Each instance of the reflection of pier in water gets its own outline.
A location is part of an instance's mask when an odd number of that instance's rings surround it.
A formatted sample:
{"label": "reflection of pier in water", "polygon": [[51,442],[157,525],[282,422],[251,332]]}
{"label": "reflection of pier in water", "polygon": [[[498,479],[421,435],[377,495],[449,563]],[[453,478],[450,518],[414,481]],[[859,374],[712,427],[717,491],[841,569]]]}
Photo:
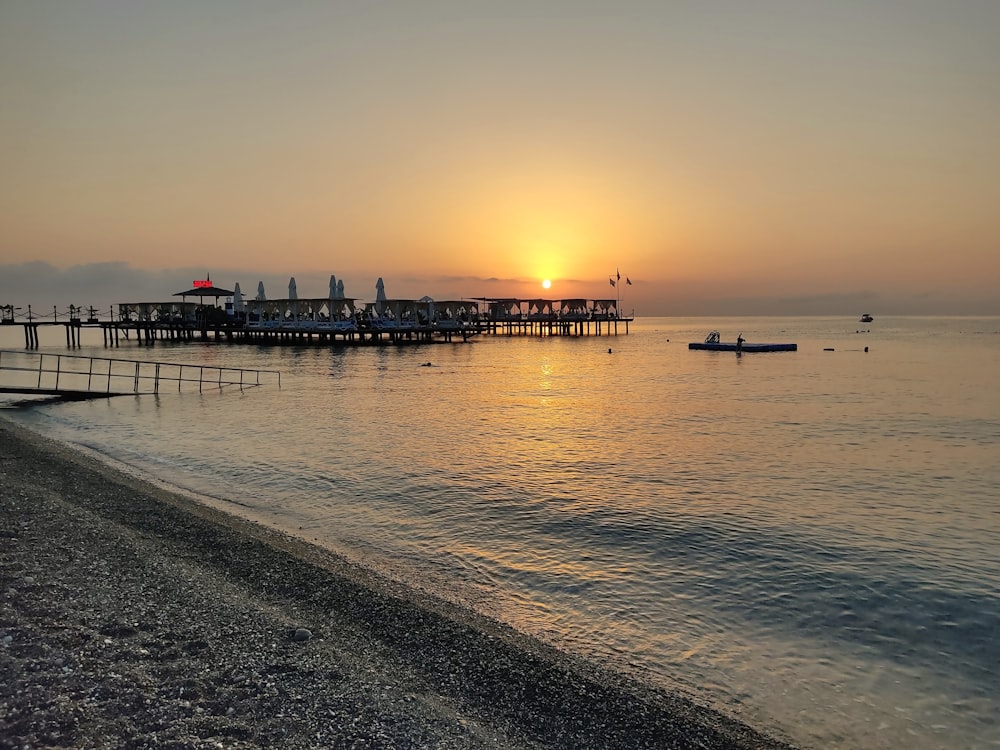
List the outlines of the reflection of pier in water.
{"label": "reflection of pier in water", "polygon": [[126,341],[149,345],[159,340],[180,341],[208,340],[265,345],[370,345],[466,341],[478,335],[555,337],[608,336],[627,335],[634,317],[619,314],[617,299],[548,299],[484,298],[438,301],[434,300],[380,299],[370,303],[342,297],[338,298],[296,298],[242,301],[238,311],[230,301],[224,308],[182,300],[163,303],[119,303],[117,316],[112,307],[110,319],[99,320],[91,307],[88,319],[81,318],[81,308],[72,306],[62,320],[54,309],[52,321],[28,312],[28,320],[16,320],[13,306],[0,307],[0,324],[24,326],[26,349],[39,348],[38,326],[64,326],[67,347],[80,347],[80,332],[86,328],[101,329],[105,346],[117,347]]}

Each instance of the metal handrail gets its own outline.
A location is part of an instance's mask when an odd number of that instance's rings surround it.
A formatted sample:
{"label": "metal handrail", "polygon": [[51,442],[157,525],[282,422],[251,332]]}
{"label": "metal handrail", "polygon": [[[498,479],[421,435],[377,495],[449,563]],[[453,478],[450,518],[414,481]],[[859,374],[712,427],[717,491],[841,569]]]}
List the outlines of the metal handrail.
{"label": "metal handrail", "polygon": [[[179,363],[161,362],[7,350],[0,350],[0,371],[35,373],[34,390],[48,393],[60,391],[79,393],[84,392],[114,395],[130,393],[138,395],[159,394],[161,382],[176,382],[180,393],[184,383],[197,383],[199,394],[208,384],[221,390],[225,386],[236,386],[241,389],[261,386],[261,376],[275,376],[279,389],[281,385],[280,371]],[[74,367],[73,363],[83,363],[87,366]],[[17,388],[17,392],[24,392],[25,388]]]}

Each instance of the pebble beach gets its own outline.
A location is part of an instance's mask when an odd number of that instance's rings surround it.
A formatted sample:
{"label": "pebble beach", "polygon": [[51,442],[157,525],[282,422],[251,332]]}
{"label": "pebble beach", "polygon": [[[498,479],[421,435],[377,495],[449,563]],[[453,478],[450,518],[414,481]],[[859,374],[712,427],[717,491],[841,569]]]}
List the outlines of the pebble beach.
{"label": "pebble beach", "polygon": [[737,721],[553,649],[510,628],[381,577],[303,541],[223,513],[119,471],[0,417],[0,748],[733,748],[789,748]]}

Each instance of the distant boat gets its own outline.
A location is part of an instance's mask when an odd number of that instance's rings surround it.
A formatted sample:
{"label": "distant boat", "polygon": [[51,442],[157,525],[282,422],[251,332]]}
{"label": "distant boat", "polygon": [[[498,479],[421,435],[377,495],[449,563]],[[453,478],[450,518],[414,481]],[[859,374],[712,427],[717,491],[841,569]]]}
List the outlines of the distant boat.
{"label": "distant boat", "polygon": [[872,315],[866,313],[861,316],[860,321],[863,322],[873,322],[874,319]]}

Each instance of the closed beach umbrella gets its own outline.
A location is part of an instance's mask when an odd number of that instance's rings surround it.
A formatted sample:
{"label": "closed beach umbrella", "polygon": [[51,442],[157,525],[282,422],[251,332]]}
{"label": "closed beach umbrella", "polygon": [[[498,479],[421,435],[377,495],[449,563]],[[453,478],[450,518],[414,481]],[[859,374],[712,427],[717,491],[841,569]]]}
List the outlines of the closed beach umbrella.
{"label": "closed beach umbrella", "polygon": [[382,277],[379,277],[376,283],[376,311],[380,316],[384,310],[384,304],[387,300],[384,287],[384,283]]}
{"label": "closed beach umbrella", "polygon": [[233,302],[233,306],[234,312],[243,312],[244,308],[244,302],[239,283],[237,282],[234,287]]}
{"label": "closed beach umbrella", "polygon": [[291,277],[289,282],[288,293],[288,298],[291,300],[297,300],[297,290],[295,278]]}
{"label": "closed beach umbrella", "polygon": [[266,297],[263,283],[261,280],[258,285],[256,300],[261,301],[265,301]]}
{"label": "closed beach umbrella", "polygon": [[329,300],[328,307],[331,320],[334,320],[337,316],[335,311],[336,307],[335,301],[337,300],[337,281],[335,275],[331,275],[329,283]]}
{"label": "closed beach umbrella", "polygon": [[343,280],[342,279],[337,282],[337,299],[345,299],[344,290],[345,289]]}

